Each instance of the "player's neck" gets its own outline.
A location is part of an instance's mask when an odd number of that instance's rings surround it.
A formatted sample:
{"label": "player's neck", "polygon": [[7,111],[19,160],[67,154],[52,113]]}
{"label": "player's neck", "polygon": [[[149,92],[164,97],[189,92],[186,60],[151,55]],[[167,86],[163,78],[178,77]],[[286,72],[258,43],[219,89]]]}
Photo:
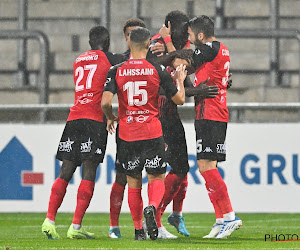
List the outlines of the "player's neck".
{"label": "player's neck", "polygon": [[146,50],[136,50],[132,51],[131,49],[130,59],[146,59],[146,56],[148,51]]}
{"label": "player's neck", "polygon": [[203,39],[202,43],[204,44],[208,42],[211,42],[216,41],[216,37],[213,36],[205,39]]}

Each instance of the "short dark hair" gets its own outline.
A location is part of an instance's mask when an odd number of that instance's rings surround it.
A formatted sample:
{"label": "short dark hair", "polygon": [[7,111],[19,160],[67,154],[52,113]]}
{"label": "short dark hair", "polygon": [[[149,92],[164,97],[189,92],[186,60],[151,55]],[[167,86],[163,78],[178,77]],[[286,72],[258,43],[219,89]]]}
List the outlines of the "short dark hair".
{"label": "short dark hair", "polygon": [[204,33],[205,37],[210,37],[214,36],[214,23],[208,16],[204,15],[201,16],[192,18],[189,22],[189,25],[191,29],[192,29],[196,36],[201,32]]}
{"label": "short dark hair", "polygon": [[177,50],[179,49],[183,49],[183,48],[186,44],[188,40],[188,25],[189,19],[187,15],[183,12],[178,10],[176,10],[168,13],[165,18],[165,24],[167,28],[169,20],[171,24],[171,36],[172,42],[174,46]]}
{"label": "short dark hair", "polygon": [[150,33],[148,29],[142,27],[138,27],[134,29],[130,32],[130,34],[129,39],[130,37],[130,42],[136,44],[136,45],[140,45],[141,48],[143,48],[146,42],[146,41],[150,40]]}
{"label": "short dark hair", "polygon": [[129,19],[124,23],[123,28],[123,33],[125,34],[127,28],[130,27],[134,27],[136,26],[146,28],[146,26],[143,20],[142,20],[138,18],[131,18]]}
{"label": "short dark hair", "polygon": [[109,31],[103,26],[99,25],[91,28],[89,32],[89,42],[92,49],[99,49],[100,46],[104,52],[109,50],[110,42],[110,36]]}

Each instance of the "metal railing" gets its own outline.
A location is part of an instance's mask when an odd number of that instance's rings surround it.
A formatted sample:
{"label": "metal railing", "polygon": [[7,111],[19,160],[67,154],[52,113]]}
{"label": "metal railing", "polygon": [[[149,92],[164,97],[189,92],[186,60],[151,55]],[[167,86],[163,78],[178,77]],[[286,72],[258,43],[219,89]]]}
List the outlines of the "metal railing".
{"label": "metal railing", "polygon": [[[231,113],[235,112],[236,122],[244,122],[244,112],[248,110],[255,111],[291,111],[300,112],[300,103],[296,102],[284,103],[260,103],[254,102],[256,103],[228,103],[228,108]],[[10,105],[0,105],[0,111],[8,111],[13,112],[17,111],[28,112],[36,112],[45,113],[52,111],[61,111],[68,112],[72,104],[12,104]],[[179,112],[183,114],[189,111],[192,112],[194,111],[194,103],[187,103],[182,106],[178,106]],[[113,104],[114,113],[116,112],[119,104]],[[42,119],[38,122],[43,123],[47,121]],[[194,118],[191,114],[190,121]],[[300,122],[300,116],[299,119]]]}
{"label": "metal railing", "polygon": [[[39,103],[42,104],[47,104],[48,102],[49,80],[49,69],[48,65],[49,51],[49,42],[48,38],[43,32],[31,30],[22,31],[20,30],[0,30],[0,39],[37,39],[40,45],[40,63],[39,86]],[[41,111],[41,120],[44,121],[46,120],[45,113]]]}
{"label": "metal railing", "polygon": [[300,103],[300,32],[296,30],[286,30],[282,29],[274,30],[246,30],[242,29],[244,30],[217,30],[216,29],[215,34],[218,39],[219,37],[226,38],[236,38],[241,39],[246,38],[267,39],[276,39],[280,38],[293,39],[297,39],[299,46],[299,65],[298,76],[299,74],[298,99]]}

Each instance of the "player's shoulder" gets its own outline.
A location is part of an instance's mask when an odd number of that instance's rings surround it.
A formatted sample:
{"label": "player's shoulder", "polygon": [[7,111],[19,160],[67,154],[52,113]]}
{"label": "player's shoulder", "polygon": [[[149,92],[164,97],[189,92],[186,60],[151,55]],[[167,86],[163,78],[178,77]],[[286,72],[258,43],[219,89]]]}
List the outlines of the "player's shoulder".
{"label": "player's shoulder", "polygon": [[124,55],[122,54],[115,53],[111,52],[104,52],[111,65],[116,65],[121,63],[125,61],[126,61],[126,59]]}
{"label": "player's shoulder", "polygon": [[158,73],[166,71],[166,67],[164,65],[153,62],[147,59],[146,61],[151,65],[158,71],[156,72],[160,72]]}
{"label": "player's shoulder", "polygon": [[127,62],[125,61],[122,62],[117,64],[116,64],[110,67],[109,72],[117,72],[118,68],[119,68],[125,63]]}

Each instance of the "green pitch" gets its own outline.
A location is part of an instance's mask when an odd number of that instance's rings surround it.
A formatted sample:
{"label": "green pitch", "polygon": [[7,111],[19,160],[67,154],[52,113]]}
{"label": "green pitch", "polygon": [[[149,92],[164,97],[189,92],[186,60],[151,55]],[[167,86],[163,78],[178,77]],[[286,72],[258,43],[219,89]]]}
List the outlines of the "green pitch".
{"label": "green pitch", "polygon": [[[117,248],[124,249],[164,249],[168,248],[189,249],[217,249],[221,248],[234,249],[273,249],[277,248],[286,249],[300,249],[300,241],[290,241],[272,242],[269,240],[265,241],[265,234],[269,234],[274,236],[281,234],[281,241],[284,235],[288,238],[287,234],[298,235],[300,240],[300,214],[237,214],[243,221],[243,227],[232,234],[231,237],[225,240],[207,239],[202,239],[202,237],[209,232],[214,220],[213,214],[185,214],[186,225],[192,236],[186,237],[179,235],[179,239],[171,240],[165,240],[159,239],[155,241],[148,240],[141,242],[134,241],[134,230],[132,220],[130,214],[121,214],[120,221],[122,239],[109,239],[107,236],[109,228],[109,214],[86,214],[84,219],[83,224],[89,231],[96,233],[96,239],[92,240],[71,240],[66,238],[66,233],[72,219],[72,214],[58,213],[56,220],[57,231],[63,239],[59,240],[48,240],[41,232],[41,226],[46,214],[10,213],[0,213],[0,249],[113,249]],[[176,229],[166,223],[167,215],[163,216],[163,222],[166,228],[173,234],[178,235]]]}

